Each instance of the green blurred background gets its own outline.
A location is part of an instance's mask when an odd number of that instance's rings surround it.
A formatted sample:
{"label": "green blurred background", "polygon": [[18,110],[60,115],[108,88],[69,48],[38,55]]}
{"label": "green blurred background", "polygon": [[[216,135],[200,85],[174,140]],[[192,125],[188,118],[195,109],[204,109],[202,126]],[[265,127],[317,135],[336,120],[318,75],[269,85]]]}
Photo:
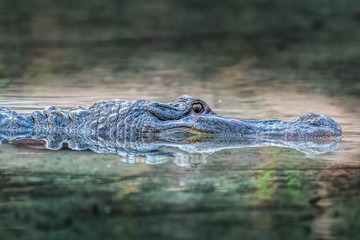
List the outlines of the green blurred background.
{"label": "green blurred background", "polygon": [[[300,1],[278,0],[227,0],[221,1],[183,0],[167,1],[163,0],[145,1],[138,0],[106,1],[97,0],[59,1],[35,0],[0,0],[0,79],[2,87],[15,82],[35,84],[43,84],[50,81],[58,81],[55,76],[62,76],[65,81],[82,82],[80,75],[90,69],[99,68],[111,75],[111,81],[135,81],[132,75],[154,70],[180,69],[194,74],[194,78],[205,80],[222,68],[238,65],[243,66],[248,70],[255,69],[274,70],[283,77],[284,81],[304,81],[333,95],[359,95],[360,57],[360,2],[356,0],[333,1],[329,0],[308,0]],[[161,60],[151,61],[153,54],[163,54]],[[172,80],[187,81],[191,76]],[[84,74],[85,81],[94,81]],[[269,82],[275,79],[260,79]],[[102,80],[98,76],[94,82]]]}

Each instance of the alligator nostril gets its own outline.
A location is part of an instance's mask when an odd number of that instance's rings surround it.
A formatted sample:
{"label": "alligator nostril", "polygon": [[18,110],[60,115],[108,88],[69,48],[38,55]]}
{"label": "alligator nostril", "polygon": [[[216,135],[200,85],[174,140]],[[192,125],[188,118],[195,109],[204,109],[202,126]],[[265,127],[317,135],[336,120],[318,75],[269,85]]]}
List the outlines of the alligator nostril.
{"label": "alligator nostril", "polygon": [[323,125],[318,121],[315,121],[311,123],[313,126],[319,126],[319,127]]}

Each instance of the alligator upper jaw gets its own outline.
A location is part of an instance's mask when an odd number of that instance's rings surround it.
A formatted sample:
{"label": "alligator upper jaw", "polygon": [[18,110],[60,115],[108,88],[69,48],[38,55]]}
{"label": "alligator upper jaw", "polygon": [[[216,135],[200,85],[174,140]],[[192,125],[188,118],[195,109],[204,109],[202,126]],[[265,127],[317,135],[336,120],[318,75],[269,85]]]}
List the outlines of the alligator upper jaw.
{"label": "alligator upper jaw", "polygon": [[[160,123],[157,127],[158,132],[162,136],[177,136],[182,138],[193,135],[221,135],[231,139],[236,139],[246,137],[253,137],[267,139],[307,140],[323,138],[327,139],[332,138],[336,138],[341,136],[341,130],[335,122],[331,124],[328,124],[334,121],[326,117],[326,122],[323,124],[315,124],[304,122],[302,122],[300,118],[287,122],[276,120],[242,121],[218,115],[192,115],[185,118],[173,121],[165,121]],[[323,117],[319,115],[314,115],[314,118],[318,118]]]}

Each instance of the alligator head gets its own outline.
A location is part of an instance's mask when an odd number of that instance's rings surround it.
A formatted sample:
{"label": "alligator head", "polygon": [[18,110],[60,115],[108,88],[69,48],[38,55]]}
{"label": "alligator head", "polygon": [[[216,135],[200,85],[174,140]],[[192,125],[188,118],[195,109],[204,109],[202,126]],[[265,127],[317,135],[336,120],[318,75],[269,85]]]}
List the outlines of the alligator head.
{"label": "alligator head", "polygon": [[296,139],[308,139],[322,137],[341,136],[341,128],[335,121],[326,116],[309,113],[291,121],[287,122],[276,120],[264,120],[250,121],[238,120],[216,114],[203,100],[189,96],[184,95],[179,97],[173,102],[165,104],[154,102],[149,102],[147,109],[149,120],[145,122],[149,123],[148,132],[157,133],[162,137],[169,138],[175,137],[175,139],[190,135],[199,134],[220,134],[227,137],[236,138],[247,136],[252,137],[277,138]]}
{"label": "alligator head", "polygon": [[207,103],[200,99],[185,95],[183,95],[174,100],[176,101],[165,104],[152,102],[148,107],[148,111],[153,118],[151,132],[159,133],[163,135],[199,134],[228,134],[242,131],[244,127],[246,128],[245,124],[233,119],[218,115],[213,111],[211,109]]}

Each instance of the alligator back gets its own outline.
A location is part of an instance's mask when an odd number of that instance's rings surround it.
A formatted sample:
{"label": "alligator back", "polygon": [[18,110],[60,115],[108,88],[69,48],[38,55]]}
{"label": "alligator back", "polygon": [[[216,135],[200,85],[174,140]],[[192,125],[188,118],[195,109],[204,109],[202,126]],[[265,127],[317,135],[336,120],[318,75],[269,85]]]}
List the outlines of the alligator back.
{"label": "alligator back", "polygon": [[133,108],[136,102],[115,99],[110,101],[103,101],[97,102],[88,108],[82,106],[78,106],[67,111],[57,106],[51,106],[41,111],[35,111],[30,115],[22,115],[11,109],[4,109],[0,108],[0,136],[2,140],[6,139],[10,140],[27,137],[41,138],[50,134],[61,134],[74,136],[79,135],[92,135],[100,137],[105,137],[112,139],[119,137],[123,137],[131,132],[134,117],[137,115]]}
{"label": "alligator back", "polygon": [[34,136],[39,137],[44,136],[50,133],[68,134],[73,136],[80,135],[92,135],[105,138],[114,139],[118,137],[124,137],[135,131],[129,131],[134,129],[134,119],[137,115],[137,109],[135,109],[136,101],[116,100],[97,102],[88,108],[82,106],[78,106],[67,111],[62,110],[57,106],[52,106],[42,111],[37,111],[33,112],[32,116],[34,120]]}

